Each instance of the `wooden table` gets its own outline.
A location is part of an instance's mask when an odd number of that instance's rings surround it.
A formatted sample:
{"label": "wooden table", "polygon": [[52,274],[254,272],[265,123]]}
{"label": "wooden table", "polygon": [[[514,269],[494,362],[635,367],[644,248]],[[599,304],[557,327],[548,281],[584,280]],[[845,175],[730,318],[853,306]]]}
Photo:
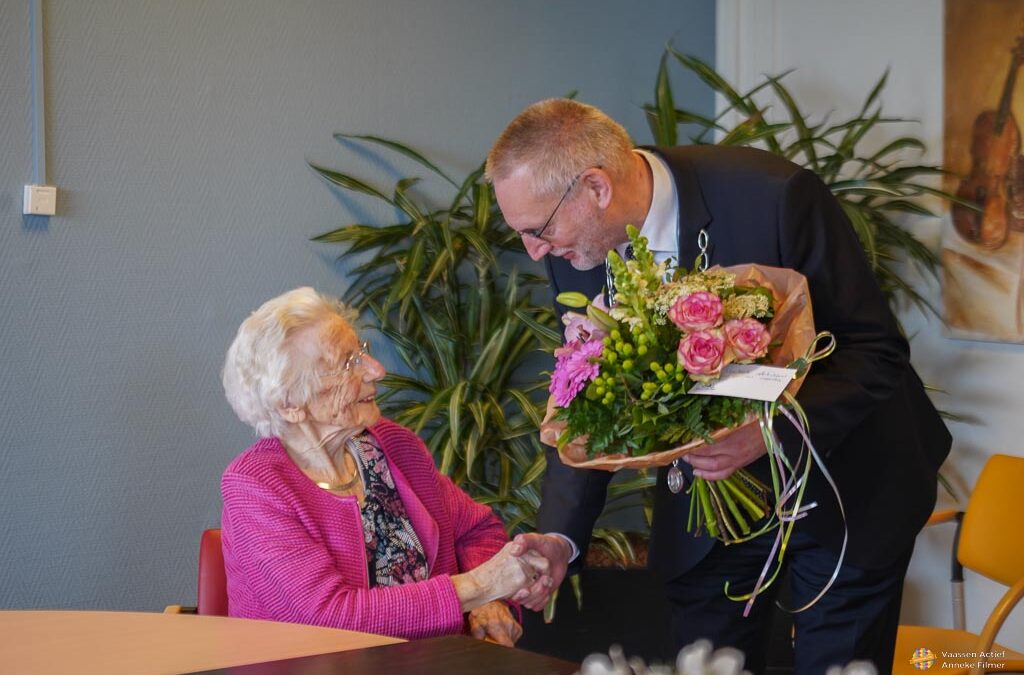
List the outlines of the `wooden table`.
{"label": "wooden table", "polygon": [[221,617],[154,613],[72,611],[0,611],[0,672],[41,674],[58,673],[92,673],[141,675],[191,672],[400,643],[399,639],[357,632],[292,624]]}
{"label": "wooden table", "polygon": [[455,635],[341,652],[209,671],[199,675],[387,675],[392,673],[402,675],[574,675],[580,666],[571,662],[480,641],[467,636]]}

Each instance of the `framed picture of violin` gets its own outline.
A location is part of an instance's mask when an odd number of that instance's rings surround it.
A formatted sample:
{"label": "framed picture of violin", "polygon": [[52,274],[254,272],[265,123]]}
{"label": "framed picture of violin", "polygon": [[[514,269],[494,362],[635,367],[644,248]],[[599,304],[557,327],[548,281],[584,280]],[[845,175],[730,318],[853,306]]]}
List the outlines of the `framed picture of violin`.
{"label": "framed picture of violin", "polygon": [[943,295],[946,321],[953,337],[994,341],[1024,343],[1024,158],[1020,141],[1024,116],[1024,82],[1018,82],[1024,55],[1024,0],[945,0],[945,113],[944,166],[952,172],[945,179],[945,189],[972,205],[952,204],[949,225],[943,237]]}

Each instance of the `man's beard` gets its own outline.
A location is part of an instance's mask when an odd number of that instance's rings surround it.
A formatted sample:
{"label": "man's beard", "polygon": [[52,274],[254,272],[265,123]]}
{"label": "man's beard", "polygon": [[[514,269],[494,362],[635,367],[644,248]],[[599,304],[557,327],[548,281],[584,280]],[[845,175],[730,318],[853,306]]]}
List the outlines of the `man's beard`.
{"label": "man's beard", "polygon": [[604,212],[594,207],[585,214],[581,214],[580,221],[588,224],[581,231],[575,245],[565,250],[573,253],[573,258],[569,261],[575,270],[585,271],[592,269],[605,263],[608,252],[615,248],[615,243],[609,240],[609,229],[603,218]]}

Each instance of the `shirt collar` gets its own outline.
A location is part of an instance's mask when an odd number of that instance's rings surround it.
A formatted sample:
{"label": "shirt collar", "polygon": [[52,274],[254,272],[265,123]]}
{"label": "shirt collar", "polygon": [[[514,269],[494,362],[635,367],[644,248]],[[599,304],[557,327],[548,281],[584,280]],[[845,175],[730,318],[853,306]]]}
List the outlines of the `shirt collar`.
{"label": "shirt collar", "polygon": [[[652,193],[651,204],[644,222],[639,233],[648,239],[648,249],[654,253],[662,253],[655,259],[662,259],[668,256],[678,257],[677,221],[679,216],[677,191],[666,164],[659,156],[642,149],[633,150],[646,160],[652,172]],[[624,254],[626,243],[620,247],[620,254]]]}

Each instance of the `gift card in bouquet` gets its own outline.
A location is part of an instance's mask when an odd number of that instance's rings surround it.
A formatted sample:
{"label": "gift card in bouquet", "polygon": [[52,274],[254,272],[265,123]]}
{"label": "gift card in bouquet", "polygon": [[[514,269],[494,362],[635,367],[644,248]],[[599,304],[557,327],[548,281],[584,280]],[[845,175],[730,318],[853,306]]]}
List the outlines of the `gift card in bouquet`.
{"label": "gift card in bouquet", "polygon": [[707,384],[696,383],[687,393],[705,395],[734,397],[772,402],[778,398],[796,375],[796,369],[752,364],[729,364],[723,368],[720,378]]}

